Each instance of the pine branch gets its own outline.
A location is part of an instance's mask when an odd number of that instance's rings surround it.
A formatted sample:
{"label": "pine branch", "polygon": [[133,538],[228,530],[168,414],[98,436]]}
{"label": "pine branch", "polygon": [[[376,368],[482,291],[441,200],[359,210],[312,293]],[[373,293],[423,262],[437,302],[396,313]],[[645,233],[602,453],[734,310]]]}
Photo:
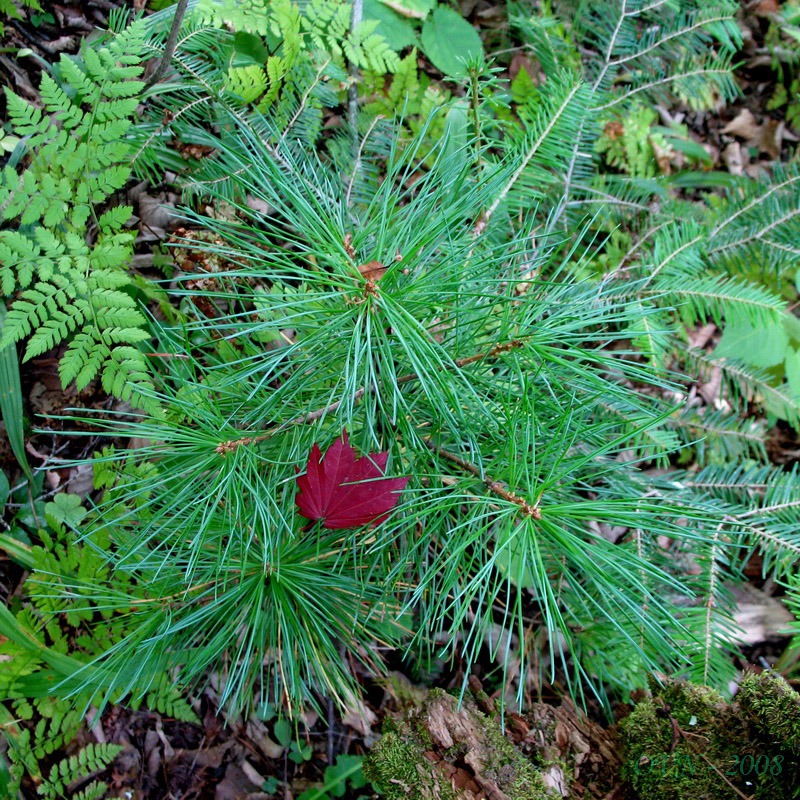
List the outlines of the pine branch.
{"label": "pine branch", "polygon": [[[257,443],[265,440],[285,430],[290,426],[310,423],[339,409],[345,399],[342,399],[322,408],[296,417],[278,425],[265,433],[247,436],[219,443],[215,448],[216,452],[223,456],[235,451],[239,447]],[[496,357],[501,354],[524,346],[524,341],[515,339],[509,342],[496,345],[488,351],[453,361],[453,366],[459,369],[466,365],[487,359]],[[421,379],[417,373],[410,373],[396,378],[395,383],[399,385]],[[349,402],[355,402],[362,398],[366,391],[366,387],[361,387],[350,395]]]}
{"label": "pine branch", "polygon": [[536,520],[541,520],[542,516],[538,503],[531,505],[528,501],[507,489],[498,481],[486,476],[478,466],[439,446],[426,439],[425,444],[436,454],[454,463],[466,471],[481,479],[490,491],[499,497],[518,506],[520,514]]}

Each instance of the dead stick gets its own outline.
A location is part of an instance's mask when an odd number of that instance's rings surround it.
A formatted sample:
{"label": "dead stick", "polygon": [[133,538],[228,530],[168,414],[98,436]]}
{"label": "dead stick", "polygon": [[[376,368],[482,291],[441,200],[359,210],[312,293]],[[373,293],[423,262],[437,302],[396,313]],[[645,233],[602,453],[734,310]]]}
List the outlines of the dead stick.
{"label": "dead stick", "polygon": [[188,5],[188,0],[179,0],[176,6],[171,25],[165,46],[164,52],[157,67],[146,83],[144,89],[148,89],[153,85],[162,79],[170,64],[176,48],[180,27]]}

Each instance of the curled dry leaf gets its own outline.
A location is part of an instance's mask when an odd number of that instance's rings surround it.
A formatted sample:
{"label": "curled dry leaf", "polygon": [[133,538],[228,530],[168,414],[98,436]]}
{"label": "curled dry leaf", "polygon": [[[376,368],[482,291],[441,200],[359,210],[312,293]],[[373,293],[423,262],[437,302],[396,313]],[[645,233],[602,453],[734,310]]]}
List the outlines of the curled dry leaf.
{"label": "curled dry leaf", "polygon": [[356,256],[356,252],[352,245],[352,234],[348,232],[343,239],[343,246],[347,254],[351,259],[355,260]]}
{"label": "curled dry leaf", "polygon": [[725,125],[722,129],[722,133],[729,134],[748,140],[755,138],[760,133],[760,127],[751,111],[745,108],[739,112],[735,118]]}
{"label": "curled dry leaf", "polygon": [[366,280],[377,281],[385,274],[387,267],[377,260],[374,260],[364,264],[359,265],[358,268],[360,273]]}

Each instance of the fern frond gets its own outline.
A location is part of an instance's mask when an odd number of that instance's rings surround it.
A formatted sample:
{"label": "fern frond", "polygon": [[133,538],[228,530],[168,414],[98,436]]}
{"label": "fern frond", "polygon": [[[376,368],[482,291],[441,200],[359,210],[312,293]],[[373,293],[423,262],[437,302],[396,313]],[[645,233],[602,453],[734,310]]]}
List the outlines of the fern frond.
{"label": "fern frond", "polygon": [[343,42],[343,48],[345,56],[350,62],[363,69],[369,69],[379,73],[394,73],[400,65],[400,60],[396,53],[391,49],[385,39],[379,34],[373,33],[379,23],[375,20],[367,20],[360,23],[353,31],[349,32]]}
{"label": "fern frond", "polygon": [[108,784],[102,781],[93,781],[80,791],[72,795],[72,800],[100,800],[105,797],[108,790]]}
{"label": "fern frond", "polygon": [[[64,342],[68,346],[59,370],[63,383],[76,379],[84,387],[108,360],[103,383],[138,401],[153,391],[144,356],[131,346],[148,338],[145,319],[127,289],[132,284],[125,267],[131,255],[135,234],[123,228],[133,210],[125,205],[107,211],[98,220],[92,245],[87,226],[94,206],[125,185],[130,174],[129,145],[123,140],[133,121],[143,83],[134,79],[142,72],[141,61],[145,54],[144,25],[140,20],[102,46],[83,45],[80,58],[63,55],[59,64],[61,83],[44,73],[40,89],[46,114],[8,92],[9,114],[19,133],[28,136],[33,158],[20,176],[7,168],[2,174],[0,194],[5,219],[20,215],[20,224],[33,226],[32,232],[0,231],[0,285],[6,297],[21,289],[11,303],[0,338],[0,348],[29,337],[23,358],[34,358]],[[151,397],[147,407],[155,408]]]}
{"label": "fern frond", "polygon": [[54,800],[65,796],[64,793],[68,785],[107,768],[124,748],[122,745],[110,744],[98,744],[90,743],[78,751],[75,755],[65,758],[53,765],[45,780],[38,787],[39,793]]}

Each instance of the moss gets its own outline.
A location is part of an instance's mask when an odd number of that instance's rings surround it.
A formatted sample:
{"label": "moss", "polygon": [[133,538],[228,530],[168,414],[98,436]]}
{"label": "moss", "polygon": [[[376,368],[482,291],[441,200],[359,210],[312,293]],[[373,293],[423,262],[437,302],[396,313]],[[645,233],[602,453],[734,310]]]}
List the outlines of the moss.
{"label": "moss", "polygon": [[652,686],[652,699],[638,703],[632,712],[621,724],[625,754],[623,774],[641,798],[648,800],[731,800],[745,796],[760,800],[791,800],[800,797],[800,775],[797,770],[796,745],[800,728],[800,700],[787,684],[775,685],[774,679],[747,675],[742,684],[741,697],[729,704],[714,690],[681,681],[669,680],[662,686]]}
{"label": "moss", "polygon": [[409,681],[402,673],[396,672],[391,672],[387,674],[382,682],[386,690],[401,707],[416,706],[424,702],[427,693],[427,689],[417,686]]}
{"label": "moss", "polygon": [[785,748],[794,751],[800,751],[800,696],[780,677],[765,672],[760,674],[748,673],[743,679],[736,699],[742,710],[751,716],[754,725],[765,739],[780,743]]}
{"label": "moss", "polygon": [[363,766],[364,776],[378,786],[386,800],[408,800],[413,797],[422,800],[433,800],[438,797],[444,800],[456,800],[457,796],[447,782],[424,781],[423,776],[430,774],[432,764],[421,755],[424,751],[415,740],[406,741],[399,732],[384,730],[383,736],[370,753]]}
{"label": "moss", "polygon": [[462,800],[480,795],[488,786],[496,785],[509,800],[549,800],[545,784],[539,772],[504,735],[497,722],[480,712],[473,702],[466,699],[460,708],[455,698],[439,690],[432,690],[422,705],[408,712],[400,719],[384,723],[383,736],[366,759],[364,768],[365,776],[376,784],[388,800],[441,798],[445,800]]}

